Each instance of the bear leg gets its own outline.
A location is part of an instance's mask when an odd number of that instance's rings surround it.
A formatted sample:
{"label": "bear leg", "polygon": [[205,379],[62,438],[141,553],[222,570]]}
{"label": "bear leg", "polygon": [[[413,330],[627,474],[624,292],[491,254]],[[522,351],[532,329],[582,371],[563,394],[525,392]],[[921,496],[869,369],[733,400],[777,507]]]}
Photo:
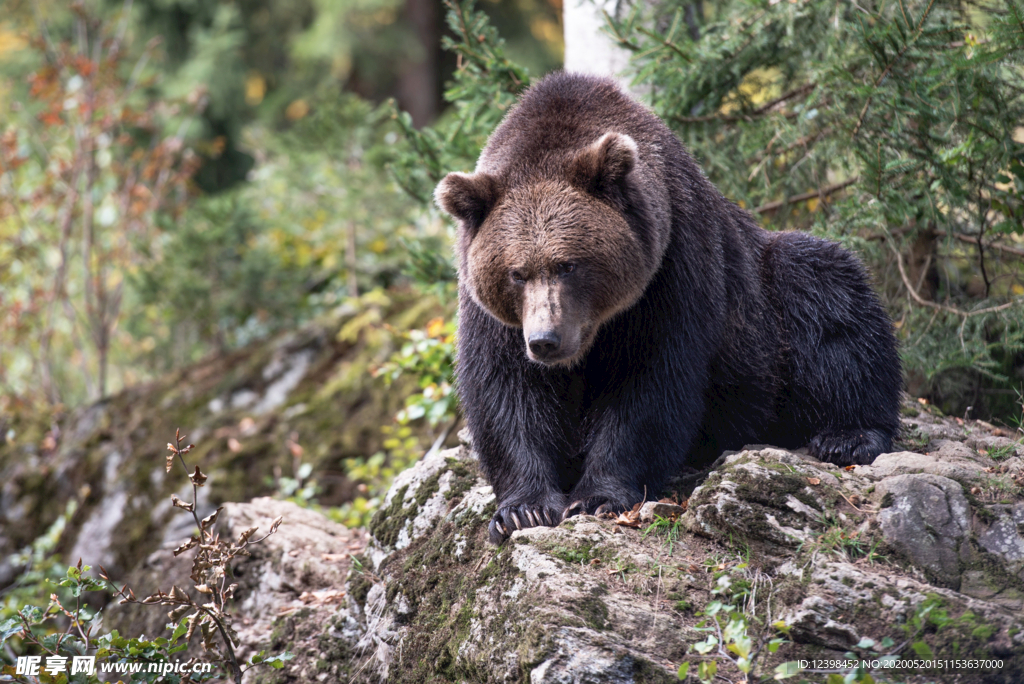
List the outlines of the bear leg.
{"label": "bear leg", "polygon": [[656,434],[650,434],[647,441],[631,440],[619,444],[607,439],[599,439],[588,456],[583,475],[568,494],[566,507],[560,512],[561,520],[578,514],[599,515],[606,513],[618,514],[632,509],[635,504],[647,498],[655,500],[659,497],[661,483],[665,472],[673,472],[673,466],[658,459],[646,458],[638,447],[651,446],[651,452],[658,453]]}
{"label": "bear leg", "polygon": [[825,430],[814,437],[808,445],[810,454],[820,460],[843,466],[850,465],[864,465],[872,463],[878,455],[891,450],[891,439],[885,432],[875,429],[848,429],[846,430]]}
{"label": "bear leg", "polygon": [[764,257],[766,281],[785,343],[780,365],[783,386],[780,393],[775,423],[765,435],[787,448],[808,444],[811,455],[837,465],[868,464],[882,452],[890,451],[899,432],[902,377],[897,346],[891,320],[872,289],[862,265],[854,255],[838,245],[804,234],[796,232],[774,234]]}

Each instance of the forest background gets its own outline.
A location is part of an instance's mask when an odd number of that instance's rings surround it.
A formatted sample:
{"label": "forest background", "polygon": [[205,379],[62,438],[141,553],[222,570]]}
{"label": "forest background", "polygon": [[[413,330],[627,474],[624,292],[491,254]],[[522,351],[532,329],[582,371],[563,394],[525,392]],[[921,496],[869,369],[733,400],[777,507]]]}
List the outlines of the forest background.
{"label": "forest background", "polygon": [[[457,425],[452,353],[456,329],[450,225],[431,204],[432,187],[448,171],[471,169],[486,137],[525,86],[563,64],[564,36],[590,29],[565,24],[559,0],[445,0],[141,0],[76,2],[5,0],[0,22],[0,401],[0,438],[13,441],[19,415],[56,422],[76,408],[331,315],[362,310],[390,296],[414,301],[433,314],[426,327],[402,328],[371,317],[359,320],[390,338],[395,354],[367,369],[382,383],[414,377],[379,453],[321,455],[367,492],[380,491],[392,474]],[[860,3],[823,0],[667,0],[661,3],[612,3],[593,39],[631,59],[622,80],[671,125],[724,194],[749,210],[770,230],[804,230],[843,242],[867,261],[901,339],[908,391],[954,414],[1020,425],[1024,376],[1024,12],[1016,0],[903,0]],[[361,517],[372,513],[372,498],[362,497]]]}

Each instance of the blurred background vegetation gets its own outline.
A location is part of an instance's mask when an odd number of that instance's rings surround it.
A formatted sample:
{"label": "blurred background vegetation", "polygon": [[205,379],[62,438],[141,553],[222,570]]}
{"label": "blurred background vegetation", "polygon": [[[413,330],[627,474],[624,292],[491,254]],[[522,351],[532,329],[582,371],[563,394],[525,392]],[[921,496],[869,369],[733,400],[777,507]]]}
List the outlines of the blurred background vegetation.
{"label": "blurred background vegetation", "polygon": [[[338,518],[354,525],[365,520],[387,479],[457,428],[457,406],[452,390],[452,347],[456,328],[450,227],[431,204],[432,187],[448,171],[471,169],[486,137],[525,86],[563,63],[561,0],[123,0],[5,0],[0,27],[0,441],[14,444],[18,415],[44,416],[55,425],[77,407],[186,370],[202,359],[226,358],[272,337],[334,316],[338,345],[368,344],[380,353],[358,371],[402,391],[400,409],[381,419],[377,437],[343,448],[324,442],[312,462],[293,432],[280,428],[282,461],[267,487],[307,503],[345,504]],[[1024,15],[1018,0],[915,0],[839,3],[832,0],[668,0],[625,4],[604,30],[634,61],[626,80],[676,131],[724,194],[748,209],[770,230],[806,230],[844,242],[867,260],[901,337],[909,391],[957,414],[1010,423],[1020,420],[1024,359],[1024,206]],[[244,449],[228,430],[223,453]],[[333,424],[320,430],[350,430],[346,414]],[[331,392],[352,382],[324,376]],[[331,473],[349,483],[341,488],[324,485]],[[38,431],[41,445],[60,431]]]}
{"label": "blurred background vegetation", "polygon": [[[403,193],[387,170],[406,144],[394,113],[409,112],[411,126],[433,124],[444,111],[443,92],[456,67],[456,55],[440,46],[447,29],[442,5],[432,0],[269,0],[90,2],[7,0],[0,26],[0,127],[4,132],[0,229],[0,395],[72,407],[218,351],[226,351],[299,323],[363,288],[407,286],[404,238],[414,238],[443,253],[446,230],[436,214]],[[508,54],[540,74],[561,64],[560,7],[543,0],[483,3],[507,40]],[[162,169],[132,155],[151,154],[164,141]],[[147,204],[130,217],[131,202],[146,194]],[[141,178],[126,183],[122,177],[141,172]]]}

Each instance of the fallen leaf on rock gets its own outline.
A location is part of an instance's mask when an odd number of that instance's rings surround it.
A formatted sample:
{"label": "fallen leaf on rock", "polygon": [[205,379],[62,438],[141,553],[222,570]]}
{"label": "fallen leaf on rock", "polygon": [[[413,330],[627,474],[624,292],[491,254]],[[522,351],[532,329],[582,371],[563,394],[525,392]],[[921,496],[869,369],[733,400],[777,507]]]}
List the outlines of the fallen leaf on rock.
{"label": "fallen leaf on rock", "polygon": [[814,486],[819,485],[821,481],[820,478],[812,477],[808,477],[807,480],[809,484]]}
{"label": "fallen leaf on rock", "polygon": [[614,523],[621,526],[635,528],[639,528],[642,524],[639,517],[639,503],[632,510],[620,514],[615,518]]}
{"label": "fallen leaf on rock", "polygon": [[349,553],[323,553],[321,555],[321,559],[328,562],[334,562],[341,561],[349,557]]}
{"label": "fallen leaf on rock", "polygon": [[302,592],[299,598],[305,605],[323,605],[337,603],[341,603],[346,595],[344,590],[333,591],[328,590],[308,592],[308,591]]}

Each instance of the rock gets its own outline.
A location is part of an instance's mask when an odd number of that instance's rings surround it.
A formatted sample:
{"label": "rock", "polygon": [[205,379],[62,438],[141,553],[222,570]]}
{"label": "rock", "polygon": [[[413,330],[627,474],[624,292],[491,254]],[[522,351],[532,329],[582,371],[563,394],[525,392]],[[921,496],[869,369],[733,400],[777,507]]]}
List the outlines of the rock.
{"label": "rock", "polygon": [[728,456],[693,493],[689,500],[683,524],[690,532],[716,538],[730,538],[773,547],[796,547],[808,541],[822,524],[824,513],[835,505],[839,497],[836,491],[840,479],[831,470],[836,467],[810,458],[775,448],[765,448],[754,451],[744,451]]}
{"label": "rock", "polygon": [[936,448],[928,453],[900,452],[879,455],[871,465],[857,466],[855,472],[868,478],[881,479],[904,474],[923,473],[935,475],[954,480],[969,486],[985,476],[985,469],[996,465],[992,460],[981,456],[959,443],[941,440],[934,444]]}
{"label": "rock", "polygon": [[685,512],[685,508],[681,506],[669,503],[653,502],[645,502],[638,511],[640,521],[647,523],[653,523],[659,518],[671,520],[675,520]]}
{"label": "rock", "polygon": [[1024,579],[1024,531],[1024,504],[1019,503],[1014,505],[993,505],[987,509],[997,517],[978,536],[978,543],[985,550],[999,557],[1006,565],[1008,571]]}
{"label": "rock", "polygon": [[835,605],[822,597],[815,595],[807,598],[794,610],[782,619],[791,626],[793,638],[800,643],[820,645],[834,650],[845,651],[856,645],[860,639],[855,628],[850,625],[832,619],[832,615],[837,612]]}
{"label": "rock", "polygon": [[962,549],[966,537],[970,530],[969,507],[960,483],[945,477],[929,474],[897,475],[882,480],[876,489],[883,508],[878,517],[881,530],[886,541],[894,550],[931,575],[943,586],[958,588],[960,581],[960,564],[965,555]]}
{"label": "rock", "polygon": [[[741,594],[788,624],[791,643],[778,654],[782,660],[841,655],[865,637],[906,641],[905,623],[938,609],[952,621],[931,638],[937,648],[1012,654],[999,677],[960,678],[965,682],[1011,682],[1024,673],[1024,622],[1011,604],[1013,586],[976,598],[928,581],[936,568],[959,581],[956,571],[946,565],[949,539],[963,547],[973,533],[970,504],[957,481],[926,473],[868,477],[818,462],[802,454],[761,447],[727,456],[692,495],[677,536],[663,538],[587,516],[572,518],[555,527],[516,531],[502,548],[487,544],[486,525],[495,505],[491,490],[477,475],[476,461],[465,448],[430,456],[401,477],[385,502],[389,514],[374,519],[367,552],[375,575],[350,580],[351,600],[335,619],[354,620],[363,633],[340,670],[361,672],[353,681],[424,682],[605,682],[672,681],[679,662],[696,657],[690,646],[706,638],[699,628],[705,607],[730,595],[730,586],[758,586],[762,603],[745,588]],[[904,567],[872,555],[880,543],[905,540],[898,534],[922,527],[943,543],[905,548],[911,565]],[[755,571],[735,553],[737,548],[759,565]],[[993,574],[978,570],[983,581],[990,582]],[[889,505],[879,510],[873,506],[884,498]],[[658,505],[644,505],[653,517]]]}
{"label": "rock", "polygon": [[[259,528],[253,539],[265,537],[275,517],[282,517],[283,521],[276,534],[248,547],[252,557],[234,567],[240,600],[235,607],[242,618],[235,625],[243,645],[238,654],[245,657],[253,652],[253,646],[272,638],[274,620],[296,613],[334,615],[339,607],[346,604],[346,583],[353,557],[363,554],[367,539],[365,531],[348,529],[316,512],[302,508],[293,503],[262,497],[243,504],[227,504],[219,517],[217,531],[221,536],[236,539],[243,531],[255,526]],[[182,540],[176,539],[150,555],[126,580],[139,597],[175,586],[190,588],[191,554],[173,556],[173,550]],[[166,611],[148,606],[115,606],[107,607],[106,625],[123,633],[159,635],[167,622]]]}
{"label": "rock", "polygon": [[[367,593],[367,630],[359,646],[369,653],[368,666],[388,681],[424,681],[440,676],[482,681],[528,680],[534,682],[630,682],[643,675],[651,681],[671,681],[672,662],[666,659],[663,649],[681,650],[680,636],[687,633],[678,617],[659,609],[656,595],[640,600],[609,587],[607,565],[628,543],[608,525],[589,517],[571,520],[556,528],[535,528],[516,532],[503,548],[492,547],[486,540],[486,524],[494,509],[493,493],[476,477],[476,462],[464,448],[418,463],[397,485],[389,505],[402,522],[381,516],[371,526],[374,536],[367,551],[380,578]],[[394,656],[397,643],[416,650],[421,662],[400,665]],[[443,613],[432,612],[446,602],[452,606]],[[402,598],[386,599],[396,588]]]}

